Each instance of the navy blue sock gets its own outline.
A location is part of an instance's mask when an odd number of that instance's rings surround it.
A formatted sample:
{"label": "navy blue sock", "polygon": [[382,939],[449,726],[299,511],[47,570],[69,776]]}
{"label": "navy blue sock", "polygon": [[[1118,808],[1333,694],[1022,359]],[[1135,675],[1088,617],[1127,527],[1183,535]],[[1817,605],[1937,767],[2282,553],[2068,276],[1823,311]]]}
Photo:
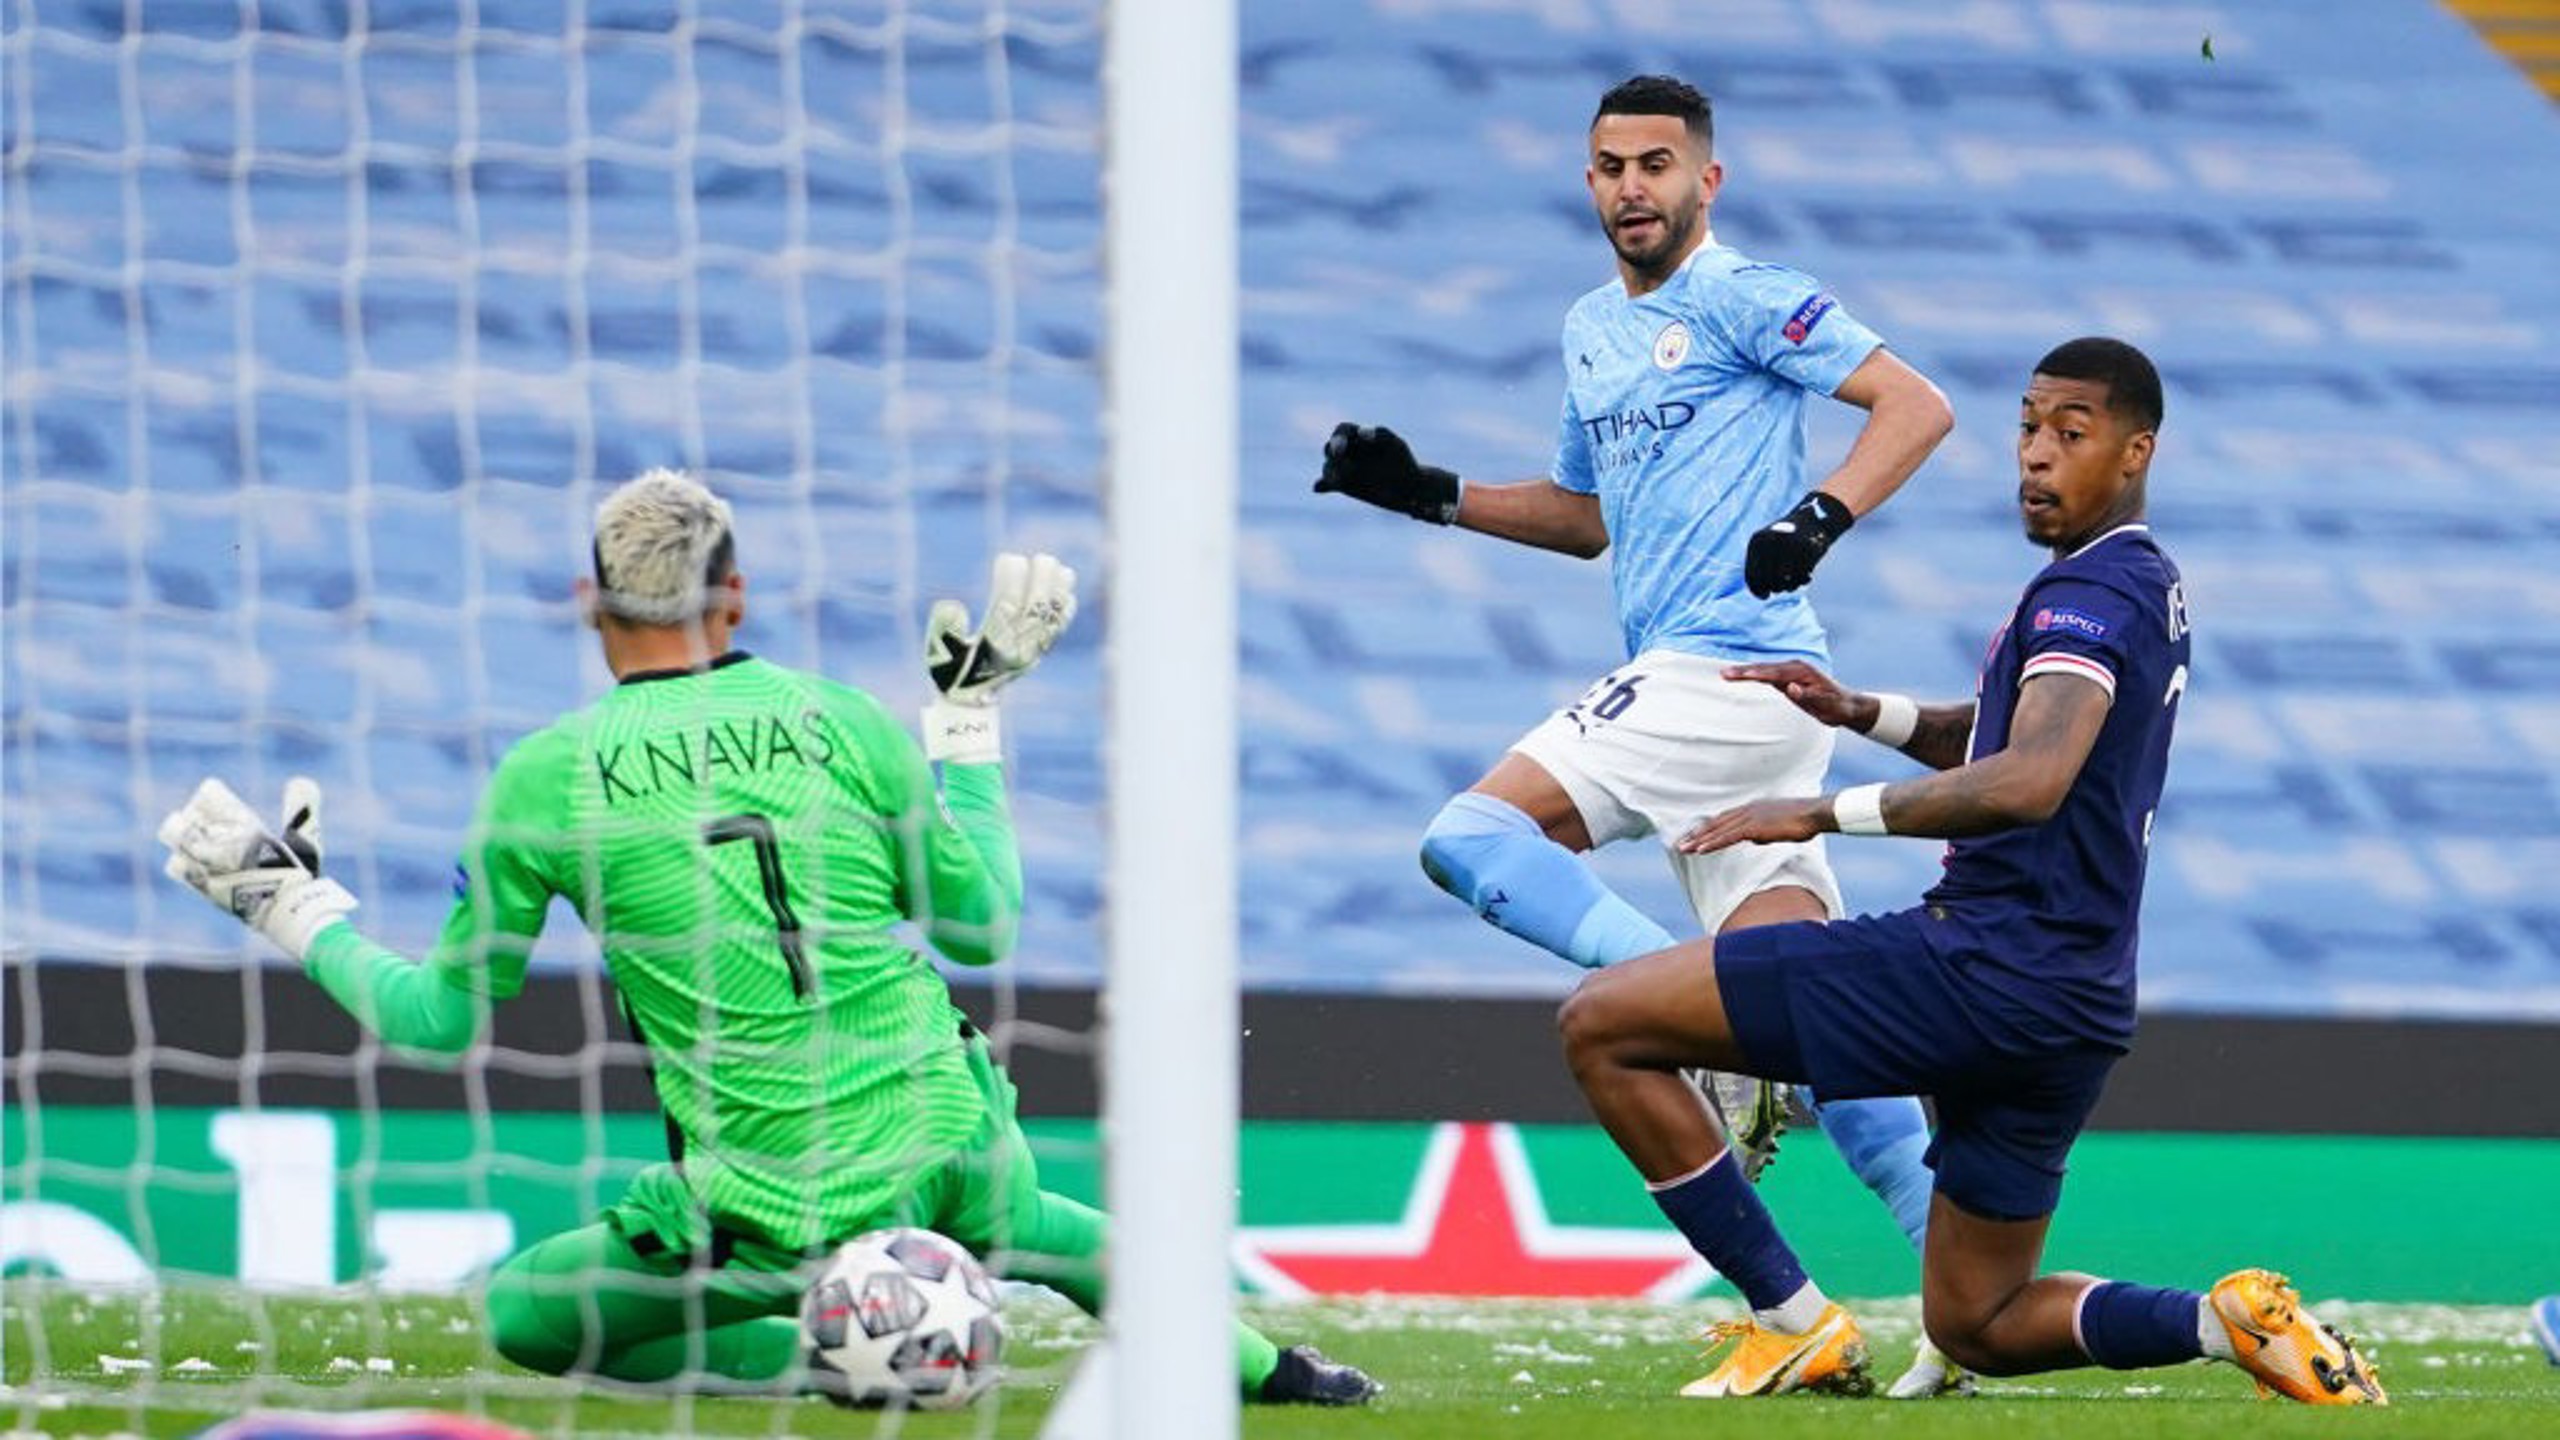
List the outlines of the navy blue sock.
{"label": "navy blue sock", "polygon": [[1807,1284],[1808,1275],[1775,1226],[1773,1218],[1728,1150],[1701,1172],[1651,1192],[1657,1204],[1697,1252],[1732,1283],[1754,1310],[1774,1309]]}
{"label": "navy blue sock", "polygon": [[2201,1294],[2195,1291],[2102,1281],[2083,1294],[2075,1325],[2082,1348],[2094,1363],[2111,1369],[2130,1370],[2166,1365],[2198,1358],[2204,1353],[2198,1327]]}

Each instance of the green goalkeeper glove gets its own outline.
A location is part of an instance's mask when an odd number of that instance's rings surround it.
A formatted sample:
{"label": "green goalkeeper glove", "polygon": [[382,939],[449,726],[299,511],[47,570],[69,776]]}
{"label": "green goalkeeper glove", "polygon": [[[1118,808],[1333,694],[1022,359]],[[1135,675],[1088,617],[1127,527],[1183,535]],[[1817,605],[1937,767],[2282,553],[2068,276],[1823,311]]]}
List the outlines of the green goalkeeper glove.
{"label": "green goalkeeper glove", "polygon": [[1032,668],[1054,645],[1076,613],[1075,572],[1052,555],[1005,552],[995,558],[983,621],[973,630],[967,606],[955,599],[941,599],[930,608],[925,633],[925,660],[939,697],[925,712],[925,746],[930,759],[963,763],[993,763],[1001,758],[1000,740],[993,707],[995,692]]}
{"label": "green goalkeeper glove", "polygon": [[344,919],[359,903],[337,880],[320,877],[320,787],[309,778],[296,776],[285,785],[281,833],[270,833],[256,813],[218,778],[206,778],[185,804],[165,817],[157,837],[171,851],[164,871],[273,942],[300,963],[318,932]]}

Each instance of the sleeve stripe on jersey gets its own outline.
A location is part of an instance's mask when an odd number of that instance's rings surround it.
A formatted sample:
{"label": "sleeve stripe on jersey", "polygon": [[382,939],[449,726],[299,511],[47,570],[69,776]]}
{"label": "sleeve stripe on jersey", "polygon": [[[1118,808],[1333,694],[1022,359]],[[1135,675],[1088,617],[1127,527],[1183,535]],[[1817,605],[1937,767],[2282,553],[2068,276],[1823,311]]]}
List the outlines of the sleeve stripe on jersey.
{"label": "sleeve stripe on jersey", "polygon": [[2032,657],[2024,667],[2021,676],[2021,683],[2042,673],[2055,672],[2074,674],[2093,681],[2103,687],[2111,698],[2115,692],[2115,676],[2107,667],[2085,656],[2059,652],[2052,652]]}

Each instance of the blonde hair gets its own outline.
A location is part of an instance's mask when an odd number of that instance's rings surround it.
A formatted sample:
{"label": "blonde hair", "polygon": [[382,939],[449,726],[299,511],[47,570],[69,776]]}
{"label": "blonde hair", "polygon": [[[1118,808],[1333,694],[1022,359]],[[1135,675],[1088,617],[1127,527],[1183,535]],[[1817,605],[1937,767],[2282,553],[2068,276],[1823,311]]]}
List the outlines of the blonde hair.
{"label": "blonde hair", "polygon": [[609,615],[642,624],[673,625],[691,623],[711,607],[711,591],[735,569],[730,506],[684,472],[662,467],[651,469],[612,490],[597,507],[592,555],[599,608]]}

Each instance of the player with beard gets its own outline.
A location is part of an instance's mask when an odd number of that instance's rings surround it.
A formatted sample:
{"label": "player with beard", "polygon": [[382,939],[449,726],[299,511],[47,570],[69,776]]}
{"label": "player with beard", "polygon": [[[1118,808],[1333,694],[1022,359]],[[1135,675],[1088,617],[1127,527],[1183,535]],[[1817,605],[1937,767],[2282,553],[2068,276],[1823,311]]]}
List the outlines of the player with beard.
{"label": "player with beard", "polygon": [[[1721,245],[1708,220],[1722,182],[1709,99],[1676,78],[1638,75],[1604,94],[1588,129],[1586,181],[1618,273],[1572,307],[1561,332],[1565,388],[1556,454],[1547,476],[1507,485],[1470,482],[1419,462],[1392,429],[1343,423],[1330,436],[1316,486],[1413,516],[1587,559],[1608,552],[1627,660],[1529,733],[1429,824],[1421,848],[1426,873],[1492,924],[1588,968],[1668,947],[1673,936],[1602,883],[1580,856],[1609,841],[1676,834],[1694,819],[1755,798],[1818,789],[1834,748],[1830,732],[1764,686],[1725,678],[1727,664],[1796,661],[1827,668],[1826,636],[1802,590],[1832,543],[1914,474],[1953,424],[1945,398],[1812,278]],[[1733,1166],[1755,1179],[1790,1111],[1809,1112],[1918,1248],[1927,1216],[1926,1119],[1908,1096],[1824,1104],[1808,1092],[1714,1077],[1707,1085],[1735,1139]],[[1818,838],[1705,855],[1668,854],[1704,933],[1842,915],[1842,899]],[[1868,412],[1850,452],[1816,487],[1806,486],[1807,396],[1825,395]],[[1891,1394],[1920,1397],[1964,1385],[1927,1346]],[[1898,708],[1879,715],[1871,734],[1891,744],[1907,737],[1912,715]]]}

